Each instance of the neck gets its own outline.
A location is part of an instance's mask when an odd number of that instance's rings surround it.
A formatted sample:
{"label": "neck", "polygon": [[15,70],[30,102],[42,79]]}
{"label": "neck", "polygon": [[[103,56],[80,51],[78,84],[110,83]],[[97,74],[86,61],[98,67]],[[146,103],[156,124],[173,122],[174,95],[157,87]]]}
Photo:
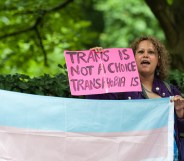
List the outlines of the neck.
{"label": "neck", "polygon": [[152,76],[147,76],[147,77],[140,75],[140,80],[144,87],[148,89],[149,90],[153,89],[152,88],[153,81],[154,79],[154,75]]}

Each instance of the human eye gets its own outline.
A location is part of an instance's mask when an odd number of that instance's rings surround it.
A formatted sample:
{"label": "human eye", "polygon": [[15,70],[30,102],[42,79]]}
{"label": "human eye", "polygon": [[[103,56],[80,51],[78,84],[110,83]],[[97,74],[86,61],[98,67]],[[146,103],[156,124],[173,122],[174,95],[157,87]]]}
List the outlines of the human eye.
{"label": "human eye", "polygon": [[144,52],[144,50],[138,50],[137,53],[139,54],[143,54]]}
{"label": "human eye", "polygon": [[147,52],[151,55],[155,55],[155,51],[151,50]]}

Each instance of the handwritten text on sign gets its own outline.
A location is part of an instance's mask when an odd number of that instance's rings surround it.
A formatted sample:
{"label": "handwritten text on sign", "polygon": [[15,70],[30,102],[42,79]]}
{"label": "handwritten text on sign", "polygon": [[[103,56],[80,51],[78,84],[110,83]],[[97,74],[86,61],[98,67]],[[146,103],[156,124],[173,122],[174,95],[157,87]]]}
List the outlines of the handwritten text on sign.
{"label": "handwritten text on sign", "polygon": [[83,95],[96,94],[116,92],[135,91],[141,91],[141,89],[139,77],[136,64],[133,53],[132,49],[128,48],[112,48],[110,49],[105,49],[101,52],[96,53],[96,52],[92,50],[78,51],[66,51],[64,52],[66,60],[68,72],[70,86],[71,94],[74,95]]}

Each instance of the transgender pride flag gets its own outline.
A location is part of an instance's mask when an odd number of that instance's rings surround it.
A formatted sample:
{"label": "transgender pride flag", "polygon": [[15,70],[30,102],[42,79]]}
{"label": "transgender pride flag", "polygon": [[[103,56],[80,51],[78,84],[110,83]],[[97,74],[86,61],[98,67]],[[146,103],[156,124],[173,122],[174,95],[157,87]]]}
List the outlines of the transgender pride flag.
{"label": "transgender pride flag", "polygon": [[152,99],[142,100],[91,100],[63,98],[58,97],[42,96],[0,90],[0,161],[173,161],[173,103],[171,103],[169,98]]}

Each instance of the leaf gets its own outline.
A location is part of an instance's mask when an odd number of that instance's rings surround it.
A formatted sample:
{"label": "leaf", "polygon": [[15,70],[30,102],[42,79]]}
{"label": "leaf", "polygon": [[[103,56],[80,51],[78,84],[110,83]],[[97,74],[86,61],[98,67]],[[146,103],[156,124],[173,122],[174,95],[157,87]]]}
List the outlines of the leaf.
{"label": "leaf", "polygon": [[167,0],[167,2],[170,6],[171,5],[173,4],[173,0]]}

